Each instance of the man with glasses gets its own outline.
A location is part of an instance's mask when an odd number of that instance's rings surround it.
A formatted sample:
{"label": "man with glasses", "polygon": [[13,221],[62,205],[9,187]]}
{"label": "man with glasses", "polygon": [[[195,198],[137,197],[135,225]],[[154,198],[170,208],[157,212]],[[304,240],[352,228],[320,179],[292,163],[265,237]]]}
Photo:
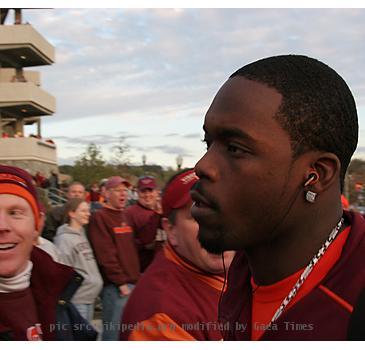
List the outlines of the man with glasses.
{"label": "man with glasses", "polygon": [[141,272],[144,272],[146,268],[150,265],[154,257],[156,244],[155,243],[156,236],[160,225],[161,213],[161,207],[159,201],[159,194],[155,178],[151,176],[142,176],[138,181],[137,187],[138,193],[138,199],[137,203],[129,207],[126,211],[126,217],[134,232],[141,268]]}

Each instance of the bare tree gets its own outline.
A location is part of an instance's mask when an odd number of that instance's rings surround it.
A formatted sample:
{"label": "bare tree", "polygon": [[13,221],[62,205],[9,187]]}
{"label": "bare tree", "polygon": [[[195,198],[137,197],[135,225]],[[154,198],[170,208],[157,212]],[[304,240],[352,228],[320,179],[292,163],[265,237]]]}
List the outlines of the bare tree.
{"label": "bare tree", "polygon": [[130,162],[129,154],[130,150],[130,146],[127,144],[126,139],[125,137],[121,136],[118,141],[119,142],[110,149],[113,151],[113,156],[111,160],[114,166],[118,168],[125,166],[128,166]]}

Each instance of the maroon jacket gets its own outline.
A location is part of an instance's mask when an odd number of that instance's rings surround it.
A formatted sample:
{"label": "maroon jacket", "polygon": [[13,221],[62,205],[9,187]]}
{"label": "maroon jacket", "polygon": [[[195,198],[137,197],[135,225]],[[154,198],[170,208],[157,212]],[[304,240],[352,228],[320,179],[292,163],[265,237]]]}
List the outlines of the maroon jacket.
{"label": "maroon jacket", "polygon": [[91,328],[78,314],[70,302],[72,296],[82,282],[82,277],[74,272],[74,270],[70,267],[54,262],[50,256],[40,249],[35,247],[32,252],[31,259],[33,265],[30,283],[30,287],[23,291],[11,293],[0,293],[0,340],[37,340],[40,328],[42,333],[40,337],[44,340],[95,340],[97,333],[93,334],[91,338],[87,337],[85,331],[87,327]]}
{"label": "maroon jacket", "polygon": [[160,220],[161,216],[153,210],[146,208],[139,203],[137,203],[129,207],[125,210],[125,213],[127,221],[133,230],[141,267],[141,273],[149,266],[152,261],[154,257],[155,251],[154,247],[145,247],[149,244],[154,243],[157,231],[160,225]]}
{"label": "maroon jacket", "polygon": [[[365,221],[361,215],[351,212],[344,212],[346,218],[351,224],[351,229],[340,258],[325,278],[321,281],[320,285],[324,286],[333,293],[334,298],[329,297],[318,285],[311,292],[281,315],[271,329],[265,331],[260,340],[346,340],[351,313],[336,301],[336,296],[350,304],[350,308],[356,305],[361,292],[365,287],[365,265],[364,261],[365,251]],[[229,270],[227,291],[222,298],[219,316],[225,330],[224,335],[224,340],[251,340],[251,325],[252,293],[250,281],[251,274],[244,253],[240,252],[235,257]]]}
{"label": "maroon jacket", "polygon": [[128,283],[136,283],[139,277],[139,273],[140,269],[137,252],[134,241],[132,228],[126,223],[126,219],[123,211],[103,207],[92,215],[89,226],[89,238],[94,250],[105,284],[112,283],[118,286]]}
{"label": "maroon jacket", "polygon": [[[218,322],[218,303],[224,280],[222,276],[210,274],[199,269],[177,254],[170,245],[166,244],[163,250],[157,253],[156,257],[138,283],[131,296],[123,313],[120,340],[222,340]],[[145,324],[138,333],[133,332],[138,322]]]}

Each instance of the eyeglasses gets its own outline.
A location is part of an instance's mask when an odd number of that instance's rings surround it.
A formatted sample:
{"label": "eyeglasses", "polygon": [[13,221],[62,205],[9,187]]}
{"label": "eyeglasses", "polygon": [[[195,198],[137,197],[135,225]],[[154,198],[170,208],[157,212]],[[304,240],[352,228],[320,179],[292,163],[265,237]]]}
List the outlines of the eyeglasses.
{"label": "eyeglasses", "polygon": [[139,177],[138,180],[151,179],[152,180],[156,179],[152,176],[146,175]]}

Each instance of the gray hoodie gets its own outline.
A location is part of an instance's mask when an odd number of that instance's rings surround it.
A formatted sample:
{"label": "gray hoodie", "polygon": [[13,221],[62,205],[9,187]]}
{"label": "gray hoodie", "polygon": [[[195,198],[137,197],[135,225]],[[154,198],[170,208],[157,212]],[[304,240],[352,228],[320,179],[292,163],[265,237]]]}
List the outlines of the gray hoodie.
{"label": "gray hoodie", "polygon": [[76,304],[93,304],[101,290],[103,285],[103,281],[98,269],[96,261],[90,244],[85,234],[84,229],[81,233],[71,228],[67,223],[58,228],[54,241],[55,245],[60,251],[62,255],[63,263],[72,267],[85,278],[81,286],[74,295],[71,301]]}
{"label": "gray hoodie", "polygon": [[64,264],[63,260],[62,259],[62,255],[58,248],[54,245],[54,243],[48,240],[41,236],[38,237],[37,247],[41,249],[50,255],[54,261],[59,263]]}

